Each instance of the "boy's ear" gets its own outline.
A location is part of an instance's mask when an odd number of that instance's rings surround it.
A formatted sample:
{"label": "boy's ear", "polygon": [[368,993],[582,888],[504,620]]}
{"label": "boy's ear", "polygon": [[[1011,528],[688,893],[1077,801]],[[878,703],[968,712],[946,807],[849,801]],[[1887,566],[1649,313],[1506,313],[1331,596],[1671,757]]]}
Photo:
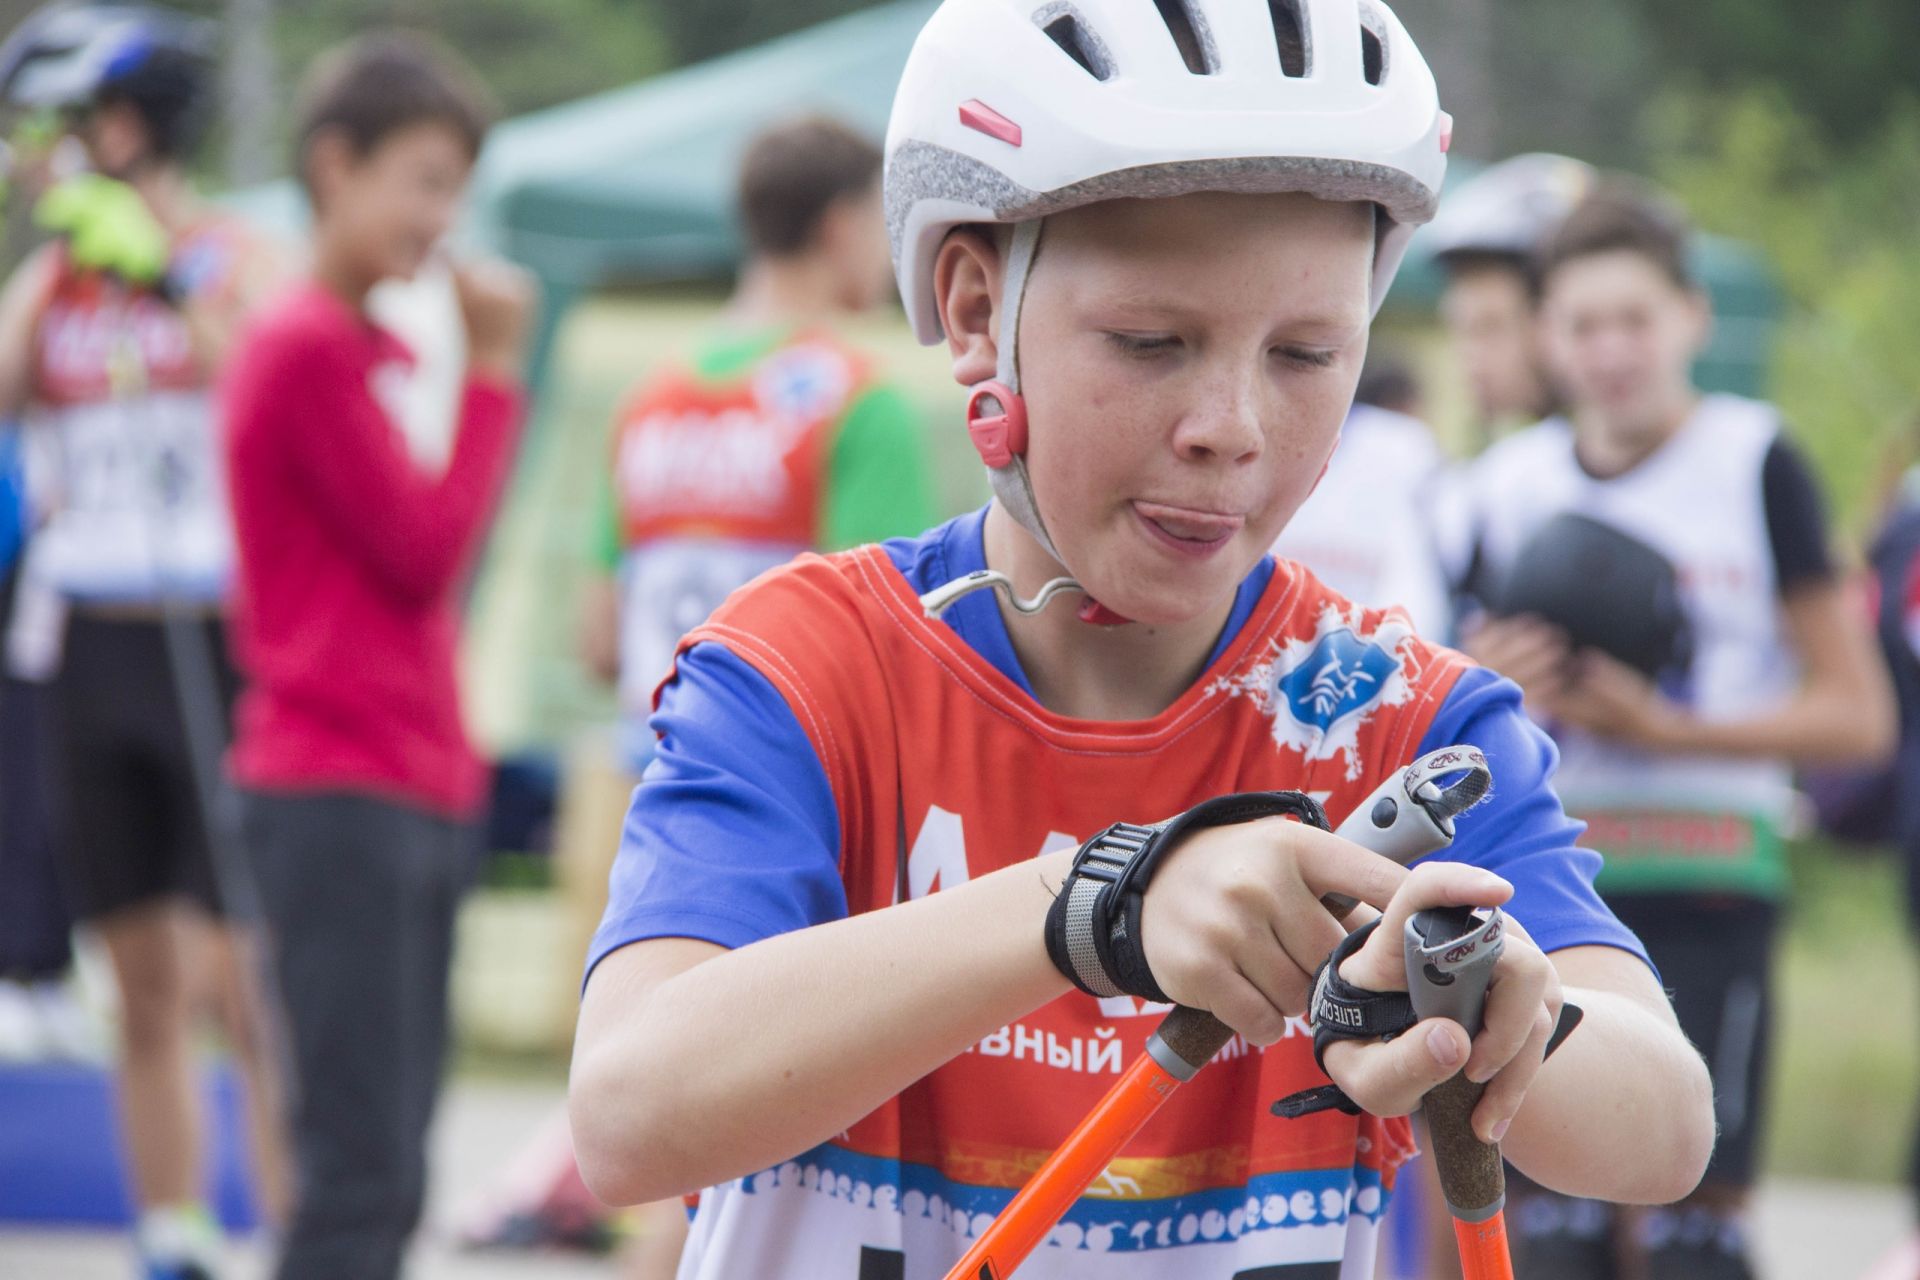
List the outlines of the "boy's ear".
{"label": "boy's ear", "polygon": [[1711,299],[1704,288],[1696,286],[1687,291],[1688,301],[1692,313],[1693,343],[1693,354],[1697,357],[1712,340],[1715,324],[1714,314]]}
{"label": "boy's ear", "polygon": [[955,380],[963,386],[971,386],[996,376],[1000,285],[1003,277],[1003,261],[998,248],[988,236],[973,228],[963,227],[950,232],[939,249],[934,266],[934,297],[950,352]]}
{"label": "boy's ear", "polygon": [[302,160],[306,182],[316,208],[321,206],[355,164],[356,158],[347,136],[337,128],[321,128],[308,141]]}

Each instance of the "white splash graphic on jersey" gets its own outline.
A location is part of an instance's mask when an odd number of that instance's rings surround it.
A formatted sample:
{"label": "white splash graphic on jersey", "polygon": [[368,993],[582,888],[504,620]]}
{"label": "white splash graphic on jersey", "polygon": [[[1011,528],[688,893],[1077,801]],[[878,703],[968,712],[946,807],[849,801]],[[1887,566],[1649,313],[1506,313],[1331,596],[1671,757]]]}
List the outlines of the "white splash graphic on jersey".
{"label": "white splash graphic on jersey", "polygon": [[1404,705],[1412,696],[1408,658],[1401,649],[1413,630],[1404,615],[1395,610],[1382,617],[1373,632],[1363,632],[1364,611],[1329,601],[1322,609],[1312,636],[1273,643],[1271,656],[1240,673],[1219,677],[1208,692],[1247,697],[1270,719],[1276,747],[1298,751],[1308,760],[1325,760],[1344,752],[1346,778],[1356,781],[1362,770],[1357,735],[1379,707]]}

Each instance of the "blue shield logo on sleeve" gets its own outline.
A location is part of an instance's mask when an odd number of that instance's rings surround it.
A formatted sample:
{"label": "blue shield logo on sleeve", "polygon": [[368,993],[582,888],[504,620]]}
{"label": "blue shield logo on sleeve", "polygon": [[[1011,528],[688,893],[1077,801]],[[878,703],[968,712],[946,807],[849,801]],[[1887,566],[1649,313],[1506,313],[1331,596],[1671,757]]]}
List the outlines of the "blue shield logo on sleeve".
{"label": "blue shield logo on sleeve", "polygon": [[1399,659],[1373,640],[1360,638],[1349,628],[1344,627],[1324,633],[1293,668],[1275,677],[1275,690],[1297,723],[1326,731],[1344,718],[1368,710],[1382,698],[1390,677],[1399,669]]}

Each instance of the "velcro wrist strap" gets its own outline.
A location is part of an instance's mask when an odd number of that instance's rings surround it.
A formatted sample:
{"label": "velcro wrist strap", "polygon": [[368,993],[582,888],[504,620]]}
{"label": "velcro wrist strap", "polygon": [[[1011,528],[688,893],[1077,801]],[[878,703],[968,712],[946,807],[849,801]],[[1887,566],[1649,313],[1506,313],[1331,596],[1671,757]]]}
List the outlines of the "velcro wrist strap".
{"label": "velcro wrist strap", "polygon": [[1407,992],[1377,992],[1356,986],[1340,976],[1340,965],[1363,946],[1380,924],[1377,919],[1343,937],[1316,973],[1308,1014],[1313,1030],[1315,1060],[1324,1073],[1324,1054],[1328,1045],[1338,1040],[1385,1040],[1399,1035],[1418,1021]]}
{"label": "velcro wrist strap", "polygon": [[[1101,928],[1107,892],[1118,883],[1132,861],[1150,848],[1159,828],[1116,822],[1083,844],[1048,915],[1046,941],[1053,964],[1082,990],[1101,998],[1127,994],[1112,975],[1110,930]],[[1138,936],[1137,920],[1130,936]]]}
{"label": "velcro wrist strap", "polygon": [[1154,978],[1145,959],[1141,928],[1144,893],[1160,859],[1186,835],[1196,830],[1288,815],[1325,830],[1329,827],[1320,804],[1299,792],[1248,792],[1216,797],[1163,822],[1145,826],[1121,822],[1110,826],[1083,844],[1046,919],[1046,946],[1056,968],[1082,990],[1100,997],[1128,994],[1166,1003],[1171,1000]]}

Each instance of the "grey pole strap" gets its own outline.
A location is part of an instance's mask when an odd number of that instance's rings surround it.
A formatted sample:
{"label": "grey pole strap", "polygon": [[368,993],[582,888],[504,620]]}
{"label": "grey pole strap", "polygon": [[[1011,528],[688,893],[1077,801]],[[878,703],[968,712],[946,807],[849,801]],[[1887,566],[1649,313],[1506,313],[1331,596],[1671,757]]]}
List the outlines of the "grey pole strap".
{"label": "grey pole strap", "polygon": [[[1018,332],[1025,291],[1045,220],[1031,219],[1014,224],[1007,253],[997,340],[996,378],[1011,390],[1019,392]],[[1015,456],[1006,467],[989,468],[989,480],[996,498],[1057,562],[1061,559],[1040,515],[1024,458]]]}

